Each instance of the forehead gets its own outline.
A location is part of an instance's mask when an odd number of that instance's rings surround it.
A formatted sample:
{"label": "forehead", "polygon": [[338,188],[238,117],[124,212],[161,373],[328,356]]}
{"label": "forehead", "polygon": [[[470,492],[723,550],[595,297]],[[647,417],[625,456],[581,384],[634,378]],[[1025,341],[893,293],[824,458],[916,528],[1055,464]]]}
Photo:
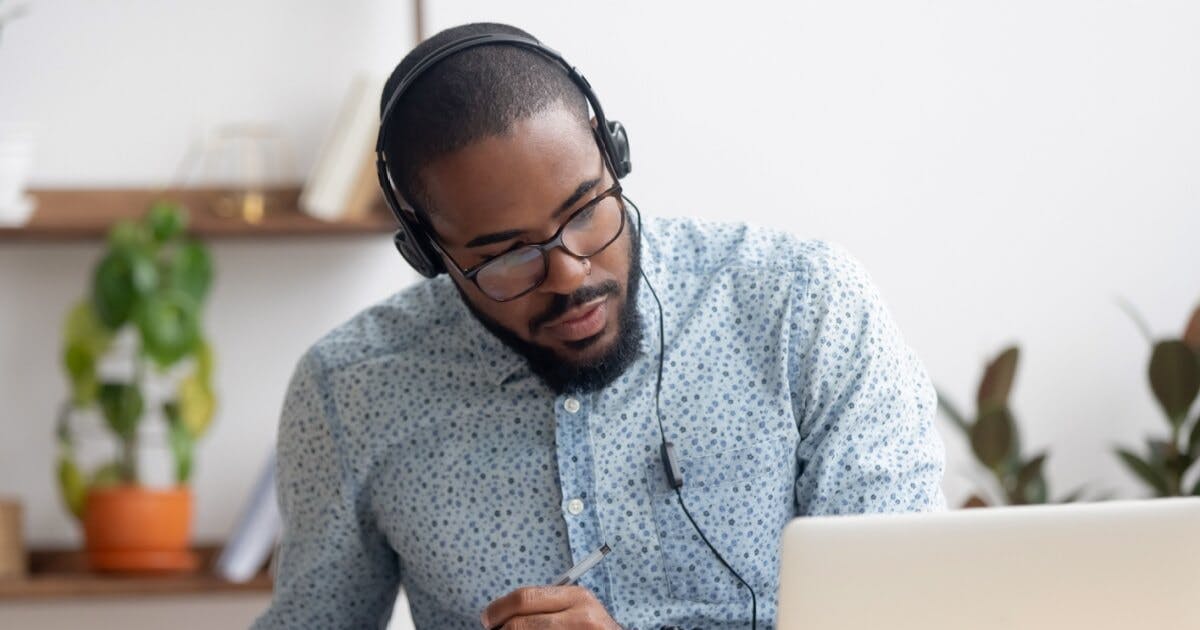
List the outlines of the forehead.
{"label": "forehead", "polygon": [[587,125],[564,109],[552,108],[516,122],[507,134],[486,137],[434,161],[422,171],[421,176],[426,193],[434,208],[430,218],[437,233],[449,245],[461,245],[477,235],[510,230],[542,230],[558,208],[583,181],[597,177],[603,172],[599,150]]}

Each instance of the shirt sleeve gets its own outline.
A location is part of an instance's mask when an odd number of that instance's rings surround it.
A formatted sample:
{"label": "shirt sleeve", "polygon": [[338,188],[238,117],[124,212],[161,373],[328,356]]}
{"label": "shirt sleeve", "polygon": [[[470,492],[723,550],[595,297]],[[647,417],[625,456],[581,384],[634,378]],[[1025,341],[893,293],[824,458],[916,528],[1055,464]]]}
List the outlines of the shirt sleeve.
{"label": "shirt sleeve", "polygon": [[800,515],[812,515],[943,510],[946,506],[941,484],[945,466],[944,446],[935,426],[936,392],[916,353],[907,346],[864,268],[839,246],[818,243],[798,277],[793,293],[789,366],[793,408],[800,428],[799,469],[795,489]]}
{"label": "shirt sleeve", "polygon": [[386,628],[400,583],[400,562],[376,524],[344,451],[335,401],[329,387],[319,355],[311,349],[297,366],[286,396],[277,439],[277,488],[283,524],[272,604],[253,626],[257,630],[295,628]]}

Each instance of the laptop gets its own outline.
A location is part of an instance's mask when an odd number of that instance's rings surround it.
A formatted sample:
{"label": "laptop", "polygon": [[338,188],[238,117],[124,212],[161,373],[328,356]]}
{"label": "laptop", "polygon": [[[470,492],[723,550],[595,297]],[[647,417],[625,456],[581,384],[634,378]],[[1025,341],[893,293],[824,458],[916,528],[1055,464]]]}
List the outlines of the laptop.
{"label": "laptop", "polygon": [[798,518],[783,530],[777,630],[898,630],[1165,629],[1200,628],[1200,497],[1043,506],[983,508],[934,513]]}

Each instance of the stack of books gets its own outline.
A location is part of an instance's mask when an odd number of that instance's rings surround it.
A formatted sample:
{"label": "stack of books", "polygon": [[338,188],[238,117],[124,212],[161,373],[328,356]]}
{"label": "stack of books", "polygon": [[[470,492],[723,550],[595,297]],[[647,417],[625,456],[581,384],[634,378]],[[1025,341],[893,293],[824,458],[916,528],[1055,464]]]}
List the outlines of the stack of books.
{"label": "stack of books", "polygon": [[379,104],[385,79],[372,75],[360,74],[353,79],[332,128],[327,136],[301,193],[299,203],[302,210],[309,215],[325,221],[336,221],[357,218],[384,204],[375,173],[375,158],[374,149],[379,127]]}

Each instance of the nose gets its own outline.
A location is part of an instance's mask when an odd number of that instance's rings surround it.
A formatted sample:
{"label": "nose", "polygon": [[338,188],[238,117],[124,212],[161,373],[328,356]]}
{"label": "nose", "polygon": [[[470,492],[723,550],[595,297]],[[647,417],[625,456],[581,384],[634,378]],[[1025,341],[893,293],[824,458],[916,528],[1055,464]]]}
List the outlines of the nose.
{"label": "nose", "polygon": [[584,284],[587,276],[587,268],[589,263],[570,254],[560,247],[547,252],[548,262],[547,277],[539,288],[540,292],[568,295],[572,293]]}

